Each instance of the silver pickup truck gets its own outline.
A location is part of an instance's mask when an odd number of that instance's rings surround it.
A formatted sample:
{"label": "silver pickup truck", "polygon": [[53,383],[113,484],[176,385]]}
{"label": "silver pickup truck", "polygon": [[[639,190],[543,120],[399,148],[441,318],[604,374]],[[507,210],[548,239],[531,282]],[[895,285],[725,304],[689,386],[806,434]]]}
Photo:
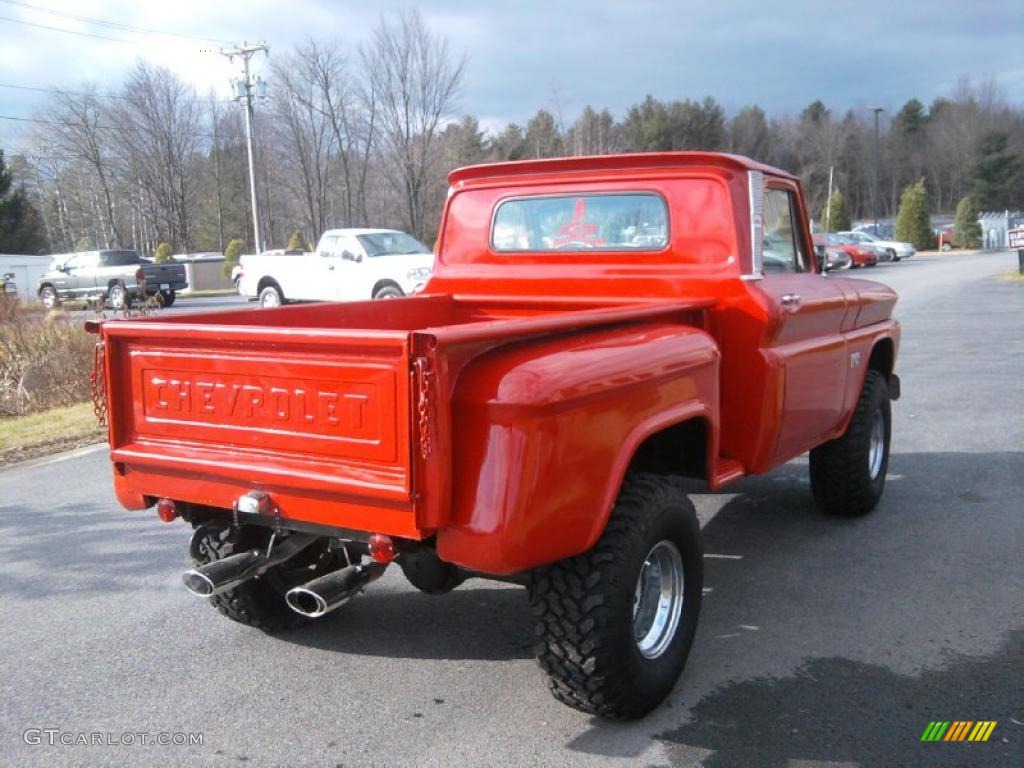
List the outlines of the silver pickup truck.
{"label": "silver pickup truck", "polygon": [[50,270],[38,281],[37,294],[46,308],[54,308],[65,300],[83,300],[105,298],[111,308],[120,309],[134,301],[158,294],[163,305],[170,306],[175,300],[176,292],[188,287],[184,265],[173,263],[156,264],[142,259],[134,250],[121,249],[79,252],[65,257],[55,256]]}

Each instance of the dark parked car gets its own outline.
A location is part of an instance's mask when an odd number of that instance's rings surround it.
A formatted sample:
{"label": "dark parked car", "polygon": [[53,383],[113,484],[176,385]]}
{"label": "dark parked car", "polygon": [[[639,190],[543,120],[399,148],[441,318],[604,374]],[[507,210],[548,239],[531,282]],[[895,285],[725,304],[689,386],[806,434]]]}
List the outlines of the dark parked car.
{"label": "dark parked car", "polygon": [[105,298],[112,308],[119,309],[135,300],[159,294],[164,307],[173,304],[177,291],[188,287],[184,265],[173,263],[156,264],[144,260],[133,250],[102,250],[76,253],[65,258],[56,257],[51,269],[39,280],[37,294],[46,308],[54,308],[63,300]]}

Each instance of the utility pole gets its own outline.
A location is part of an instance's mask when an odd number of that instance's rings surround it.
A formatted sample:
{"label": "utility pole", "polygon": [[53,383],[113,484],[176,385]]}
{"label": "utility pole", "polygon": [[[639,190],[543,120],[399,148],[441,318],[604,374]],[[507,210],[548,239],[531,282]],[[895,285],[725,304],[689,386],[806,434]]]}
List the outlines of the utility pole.
{"label": "utility pole", "polygon": [[874,233],[876,237],[880,236],[879,231],[879,217],[878,213],[879,205],[880,154],[879,114],[884,111],[884,107],[871,107],[874,114],[875,140],[875,163],[873,204],[874,226]]}
{"label": "utility pole", "polygon": [[258,77],[254,82],[250,75],[250,60],[257,53],[261,51],[269,56],[269,46],[263,42],[251,45],[243,41],[241,45],[229,50],[220,49],[220,53],[233,62],[236,56],[241,58],[243,65],[243,79],[233,81],[235,99],[243,103],[245,110],[245,117],[250,185],[254,235],[254,247],[257,254],[261,252],[260,222],[256,184],[253,142],[253,97],[265,97],[266,83]]}

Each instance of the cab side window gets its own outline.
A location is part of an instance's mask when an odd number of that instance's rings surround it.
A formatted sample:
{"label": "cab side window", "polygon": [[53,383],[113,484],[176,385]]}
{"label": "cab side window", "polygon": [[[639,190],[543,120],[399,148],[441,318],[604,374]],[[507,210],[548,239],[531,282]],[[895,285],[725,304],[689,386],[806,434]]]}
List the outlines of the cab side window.
{"label": "cab side window", "polygon": [[332,235],[324,238],[321,244],[319,255],[323,257],[340,256],[341,254],[341,249],[339,246],[339,237],[336,235]]}
{"label": "cab side window", "polygon": [[764,194],[764,221],[763,270],[766,275],[805,272],[809,270],[807,256],[803,247],[797,220],[797,212],[792,192],[785,190],[768,188]]}

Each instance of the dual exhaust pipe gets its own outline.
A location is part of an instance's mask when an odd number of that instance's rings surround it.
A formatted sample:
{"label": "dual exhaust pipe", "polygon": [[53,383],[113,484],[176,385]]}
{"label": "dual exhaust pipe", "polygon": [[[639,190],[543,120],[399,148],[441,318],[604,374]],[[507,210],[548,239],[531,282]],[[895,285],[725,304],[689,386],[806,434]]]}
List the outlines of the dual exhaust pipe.
{"label": "dual exhaust pipe", "polygon": [[[233,589],[297,555],[317,539],[312,536],[296,532],[268,550],[253,549],[202,565],[183,574],[183,582],[187,590],[198,597],[211,597]],[[288,591],[285,596],[288,606],[299,614],[312,618],[320,617],[348,602],[367,585],[381,576],[387,568],[386,564],[372,562],[341,567]]]}

